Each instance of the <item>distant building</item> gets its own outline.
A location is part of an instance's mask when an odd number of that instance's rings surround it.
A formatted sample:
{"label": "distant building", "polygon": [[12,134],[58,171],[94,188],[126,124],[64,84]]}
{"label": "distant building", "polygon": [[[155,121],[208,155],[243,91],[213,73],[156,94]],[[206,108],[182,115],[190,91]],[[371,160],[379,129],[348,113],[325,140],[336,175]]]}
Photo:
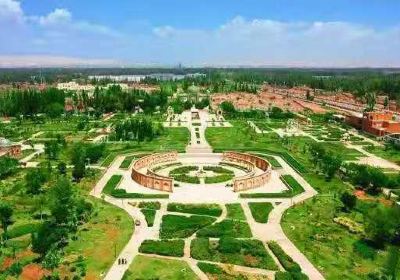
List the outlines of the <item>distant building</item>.
{"label": "distant building", "polygon": [[20,155],[21,153],[21,145],[19,144],[13,143],[7,139],[3,138],[0,138],[0,157],[2,156],[6,156],[15,157]]}
{"label": "distant building", "polygon": [[363,114],[356,114],[350,115],[346,117],[346,122],[351,125],[366,132],[374,135],[380,137],[389,134],[400,133],[400,120],[397,115],[391,112],[383,111],[378,112],[367,112]]}

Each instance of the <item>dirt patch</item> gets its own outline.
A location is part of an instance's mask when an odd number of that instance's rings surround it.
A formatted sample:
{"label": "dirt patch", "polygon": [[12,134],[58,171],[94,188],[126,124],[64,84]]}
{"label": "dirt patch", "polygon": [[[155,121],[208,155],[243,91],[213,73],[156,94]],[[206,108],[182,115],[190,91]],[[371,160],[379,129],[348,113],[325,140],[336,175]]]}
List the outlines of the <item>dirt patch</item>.
{"label": "dirt patch", "polygon": [[43,269],[40,265],[36,264],[27,264],[23,269],[20,278],[22,280],[39,280],[43,278],[45,276],[50,274],[50,272],[45,269]]}

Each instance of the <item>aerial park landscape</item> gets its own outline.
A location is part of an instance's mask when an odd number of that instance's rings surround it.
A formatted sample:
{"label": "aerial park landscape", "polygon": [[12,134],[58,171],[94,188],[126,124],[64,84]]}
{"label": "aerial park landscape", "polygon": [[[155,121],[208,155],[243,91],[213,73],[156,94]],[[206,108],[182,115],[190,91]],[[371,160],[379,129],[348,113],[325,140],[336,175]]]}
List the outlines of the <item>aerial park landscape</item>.
{"label": "aerial park landscape", "polygon": [[[386,18],[378,24],[373,17],[352,12],[362,3],[349,4],[341,0],[329,5],[307,0],[304,7],[293,3],[282,16],[278,11],[284,7],[268,1],[248,8],[237,2],[211,19],[210,10],[200,5],[196,8],[175,0],[168,7],[157,0],[135,6],[127,0],[117,4],[96,3],[97,9],[87,12],[93,1],[64,3],[65,8],[48,0],[35,4],[28,1],[0,0],[0,26],[0,39],[9,43],[0,45],[0,280],[101,280],[208,280],[285,280],[356,279],[379,280],[398,279],[400,275],[400,80],[397,19],[391,11],[399,7],[397,3],[372,3],[369,12],[377,18]],[[322,15],[328,6],[337,12],[329,20]],[[337,44],[324,44],[333,35]],[[314,11],[303,12],[311,4]],[[301,12],[298,20],[292,13]],[[129,32],[137,35],[133,41]]]}

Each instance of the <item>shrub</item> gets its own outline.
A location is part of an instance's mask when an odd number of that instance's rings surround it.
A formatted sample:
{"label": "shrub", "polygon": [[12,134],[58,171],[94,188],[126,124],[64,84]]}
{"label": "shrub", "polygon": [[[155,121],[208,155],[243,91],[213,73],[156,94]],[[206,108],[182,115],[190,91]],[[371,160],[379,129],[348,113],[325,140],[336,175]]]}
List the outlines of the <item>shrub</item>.
{"label": "shrub", "polygon": [[14,226],[12,228],[8,229],[6,237],[7,239],[11,239],[19,237],[24,235],[29,234],[36,232],[37,232],[41,225],[40,223],[30,223],[22,225]]}
{"label": "shrub", "polygon": [[284,183],[289,187],[291,191],[293,196],[295,196],[303,192],[304,192],[304,190],[303,188],[292,175],[282,175],[281,178]]}
{"label": "shrub", "polygon": [[147,225],[150,227],[152,227],[153,226],[156,213],[156,210],[152,209],[141,209],[141,211],[145,217]]}
{"label": "shrub", "polygon": [[273,208],[273,205],[269,202],[249,202],[248,204],[251,211],[253,217],[256,222],[261,223],[267,223],[269,214]]}
{"label": "shrub", "polygon": [[250,228],[247,222],[228,219],[222,221],[204,228],[198,231],[197,236],[202,237],[216,237],[214,238],[220,237],[220,238],[224,237],[247,238],[251,238],[252,236]]}
{"label": "shrub", "polygon": [[165,239],[174,238],[186,238],[191,236],[197,231],[202,228],[211,224],[215,221],[215,218],[210,217],[206,216],[196,216],[196,215],[188,217],[175,215],[166,215],[162,217],[162,222],[161,226],[160,233],[161,238]]}
{"label": "shrub", "polygon": [[187,204],[173,203],[169,203],[167,207],[167,210],[171,212],[177,212],[194,214],[201,215],[213,216],[217,217],[221,215],[222,214],[222,210],[218,204]]}
{"label": "shrub", "polygon": [[173,179],[177,181],[192,184],[200,184],[200,180],[199,178],[195,176],[191,176],[184,174],[175,174],[177,175],[172,175]]}
{"label": "shrub", "polygon": [[224,270],[219,266],[215,264],[208,263],[202,262],[198,262],[197,265],[200,269],[201,270],[205,273],[214,274],[218,275],[225,274]]}
{"label": "shrub", "polygon": [[186,174],[190,172],[191,171],[195,171],[199,170],[199,167],[197,166],[183,166],[174,169],[170,171],[169,175],[184,174]]}
{"label": "shrub", "polygon": [[184,254],[184,241],[180,239],[181,240],[145,240],[141,245],[138,252],[150,254],[154,254],[166,256],[182,257]]}
{"label": "shrub", "polygon": [[272,258],[268,253],[260,240],[246,239],[222,238],[218,241],[210,241],[206,238],[197,238],[192,241],[191,246],[191,257],[200,260],[207,260],[215,262],[227,263],[251,267],[263,268],[276,271],[277,267]]}
{"label": "shrub", "polygon": [[268,246],[278,259],[281,264],[285,269],[286,270],[291,273],[296,273],[301,272],[301,269],[299,265],[295,262],[293,260],[290,256],[288,256],[278,244],[277,242],[271,241],[272,242],[268,242]]}
{"label": "shrub", "polygon": [[225,182],[230,180],[233,179],[234,175],[230,174],[223,174],[219,175],[210,177],[206,177],[205,180],[205,184],[213,184]]}
{"label": "shrub", "polygon": [[159,210],[161,206],[160,202],[156,201],[147,202],[145,201],[141,201],[138,206],[139,208],[143,208],[150,209]]}
{"label": "shrub", "polygon": [[165,199],[169,198],[169,194],[153,194],[133,193],[127,193],[126,190],[122,189],[116,189],[111,192],[111,196],[115,197],[116,198],[130,198],[134,199],[136,198],[147,199]]}
{"label": "shrub", "polygon": [[368,245],[366,241],[362,240],[357,240],[359,241],[354,242],[353,247],[354,252],[358,253],[359,255],[365,259],[371,259],[371,260],[375,259],[376,255],[376,250]]}

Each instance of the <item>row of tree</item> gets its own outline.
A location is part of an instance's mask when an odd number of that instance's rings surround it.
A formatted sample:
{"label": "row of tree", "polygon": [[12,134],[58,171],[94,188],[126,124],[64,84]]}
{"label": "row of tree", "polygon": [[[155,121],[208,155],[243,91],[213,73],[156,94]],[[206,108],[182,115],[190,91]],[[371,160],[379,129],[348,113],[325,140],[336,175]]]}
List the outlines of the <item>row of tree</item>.
{"label": "row of tree", "polygon": [[150,141],[161,134],[163,130],[162,126],[159,124],[156,126],[151,119],[147,118],[133,118],[119,122],[115,126],[114,134],[110,135],[110,140],[119,141],[138,141],[136,142]]}

